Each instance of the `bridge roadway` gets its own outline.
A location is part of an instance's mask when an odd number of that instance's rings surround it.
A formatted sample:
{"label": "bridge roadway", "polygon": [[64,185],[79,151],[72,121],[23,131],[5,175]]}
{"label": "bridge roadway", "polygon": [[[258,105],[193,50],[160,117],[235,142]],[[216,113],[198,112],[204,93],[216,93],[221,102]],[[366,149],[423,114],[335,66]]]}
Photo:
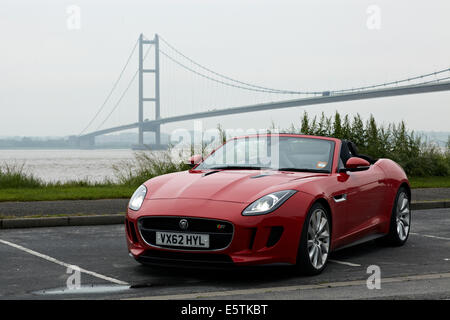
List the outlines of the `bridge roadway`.
{"label": "bridge roadway", "polygon": [[[162,124],[210,117],[214,117],[234,114],[286,108],[313,105],[356,100],[362,100],[376,98],[398,96],[434,92],[446,91],[450,90],[450,81],[439,83],[403,86],[393,88],[375,89],[349,93],[327,95],[325,91],[323,96],[297,99],[286,100],[278,102],[265,103],[245,106],[228,108],[175,116],[153,120],[143,122],[144,131],[153,131]],[[78,137],[82,140],[88,140],[97,136],[130,129],[137,128],[141,125],[137,122],[131,124],[123,125],[93,132]]]}

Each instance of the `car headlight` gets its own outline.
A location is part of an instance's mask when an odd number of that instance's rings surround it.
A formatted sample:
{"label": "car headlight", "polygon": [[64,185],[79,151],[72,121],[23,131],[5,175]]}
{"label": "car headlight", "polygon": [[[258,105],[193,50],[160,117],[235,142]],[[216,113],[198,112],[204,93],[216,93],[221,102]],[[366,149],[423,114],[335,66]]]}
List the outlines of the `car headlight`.
{"label": "car headlight", "polygon": [[141,185],[133,194],[129,202],[129,203],[128,207],[132,210],[136,211],[140,209],[141,207],[147,192],[147,188],[143,185]]}
{"label": "car headlight", "polygon": [[258,215],[262,215],[267,214],[275,210],[291,196],[298,191],[294,190],[283,190],[285,191],[280,191],[269,194],[262,197],[252,203],[248,207],[247,206],[241,214],[247,216]]}

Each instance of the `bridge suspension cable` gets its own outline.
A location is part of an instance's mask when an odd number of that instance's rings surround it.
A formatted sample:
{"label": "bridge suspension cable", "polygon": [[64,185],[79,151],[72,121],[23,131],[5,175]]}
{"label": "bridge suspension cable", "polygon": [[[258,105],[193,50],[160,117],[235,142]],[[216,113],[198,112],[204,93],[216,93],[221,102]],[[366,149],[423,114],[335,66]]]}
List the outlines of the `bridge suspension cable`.
{"label": "bridge suspension cable", "polygon": [[[313,95],[321,95],[326,92],[333,94],[338,94],[358,91],[401,84],[403,83],[438,75],[446,72],[450,72],[450,68],[443,69],[438,71],[395,81],[359,87],[335,90],[305,91],[301,91],[278,89],[261,86],[237,80],[215,71],[207,67],[206,67],[192,59],[177,49],[161,36],[160,39],[172,50],[180,56],[196,66],[220,78],[227,80],[227,81],[217,79],[204,74],[189,67],[167,53],[160,50],[161,53],[180,66],[204,78],[229,86],[246,90],[269,93],[284,94]],[[423,84],[442,81],[449,78],[439,78],[438,79],[428,80],[416,84]]]}
{"label": "bridge suspension cable", "polygon": [[450,75],[449,77],[439,78],[423,82],[419,83],[419,84],[423,85],[426,84],[435,83],[447,80],[450,80]]}
{"label": "bridge suspension cable", "polygon": [[[297,91],[285,90],[270,88],[249,83],[238,80],[232,78],[222,74],[214,71],[198,63],[181,52],[169,43],[161,36],[159,36],[162,41],[171,49],[179,55],[200,68],[217,76],[232,82],[242,85],[243,86],[234,85],[217,80],[212,79],[202,74],[196,72],[197,74],[214,81],[231,86],[248,90],[256,89],[252,91],[263,92],[275,93],[298,94],[322,94],[322,91]],[[176,60],[178,64],[192,71],[191,69],[185,66],[179,62],[175,59],[171,57],[175,63]],[[242,87],[244,86],[249,88]]]}
{"label": "bridge suspension cable", "polygon": [[[97,128],[96,130],[99,130],[110,117],[117,108],[121,102],[126,93],[127,93],[138,74],[139,70],[140,69],[137,69],[132,77],[129,82],[125,89],[117,101],[113,108],[107,116],[101,123]],[[144,59],[144,62],[153,45],[152,43],[151,45],[149,45],[144,55],[143,61]]]}
{"label": "bridge suspension cable", "polygon": [[123,75],[135,51],[138,44],[138,40],[136,40],[131,52],[128,57],[125,64],[122,69],[117,79],[114,83],[110,91],[101,105],[94,116],[87,125],[80,133],[79,135],[81,135],[89,128],[99,115],[106,105],[115,90]]}
{"label": "bridge suspension cable", "polygon": [[[444,69],[434,72],[413,77],[384,83],[354,88],[349,89],[335,90],[329,92],[337,94],[341,93],[345,93],[354,91],[358,91],[377,88],[379,87],[383,87],[393,85],[397,85],[403,83],[412,81],[420,79],[427,78],[431,76],[435,76],[446,72],[450,72],[450,68],[446,68],[448,69]],[[427,80],[422,82],[416,83],[419,84],[425,84],[435,82],[437,82],[449,79],[449,77],[445,77],[443,78],[439,78],[431,80]]]}
{"label": "bridge suspension cable", "polygon": [[[270,93],[280,93],[276,91],[253,88],[242,86],[224,81],[211,77],[195,70],[194,69],[187,66],[174,58],[164,51],[160,49],[160,53],[176,64],[185,69],[197,75],[217,83],[232,87],[251,91]],[[316,94],[320,94],[323,92],[318,92]],[[310,94],[314,94],[312,93],[307,93]]]}

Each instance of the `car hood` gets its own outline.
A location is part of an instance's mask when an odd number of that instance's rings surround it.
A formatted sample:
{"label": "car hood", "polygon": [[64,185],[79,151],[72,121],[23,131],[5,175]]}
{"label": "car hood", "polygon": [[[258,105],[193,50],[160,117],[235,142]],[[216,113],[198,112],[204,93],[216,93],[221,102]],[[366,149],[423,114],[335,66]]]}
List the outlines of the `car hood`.
{"label": "car hood", "polygon": [[248,203],[266,194],[285,189],[296,189],[301,182],[325,176],[328,174],[315,173],[270,171],[264,172],[253,170],[225,170],[216,172],[192,170],[165,175],[154,178],[146,182],[147,190],[148,188],[146,199],[175,199],[179,198],[192,199],[204,199]]}

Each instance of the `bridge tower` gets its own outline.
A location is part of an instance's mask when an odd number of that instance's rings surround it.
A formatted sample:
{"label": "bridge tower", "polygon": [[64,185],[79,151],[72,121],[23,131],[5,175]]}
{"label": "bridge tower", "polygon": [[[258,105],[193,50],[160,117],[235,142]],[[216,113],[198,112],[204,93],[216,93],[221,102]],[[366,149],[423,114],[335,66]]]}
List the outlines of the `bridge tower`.
{"label": "bridge tower", "polygon": [[[144,131],[151,131],[155,133],[155,142],[157,147],[161,145],[160,130],[160,124],[153,125],[150,127],[145,125],[144,116],[144,102],[154,102],[155,108],[155,120],[160,119],[160,79],[159,56],[159,37],[156,33],[153,40],[145,40],[143,34],[140,34],[139,41],[139,90],[138,121],[139,125],[138,130],[138,148],[142,148],[144,145]],[[143,51],[144,45],[153,45],[154,45],[155,54],[154,69],[144,69],[143,63],[144,61],[144,56]],[[145,73],[153,73],[155,78],[155,93],[154,97],[144,97],[144,89],[143,82]]]}

